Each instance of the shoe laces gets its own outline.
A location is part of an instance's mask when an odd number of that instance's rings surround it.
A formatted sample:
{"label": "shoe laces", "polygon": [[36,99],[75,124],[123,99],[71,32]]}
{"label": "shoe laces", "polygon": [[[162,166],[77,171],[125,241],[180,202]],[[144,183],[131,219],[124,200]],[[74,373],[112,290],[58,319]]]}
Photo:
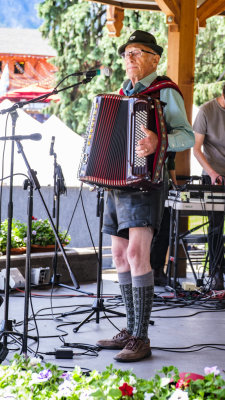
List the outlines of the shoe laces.
{"label": "shoe laces", "polygon": [[116,339],[119,338],[117,339],[122,338],[123,340],[124,336],[127,337],[128,336],[128,332],[126,328],[125,328],[121,330],[118,334],[113,337],[113,339]]}
{"label": "shoe laces", "polygon": [[134,336],[131,336],[131,337],[126,346],[124,347],[128,350],[136,350],[138,347],[140,343],[140,341],[141,341],[143,340],[139,338]]}

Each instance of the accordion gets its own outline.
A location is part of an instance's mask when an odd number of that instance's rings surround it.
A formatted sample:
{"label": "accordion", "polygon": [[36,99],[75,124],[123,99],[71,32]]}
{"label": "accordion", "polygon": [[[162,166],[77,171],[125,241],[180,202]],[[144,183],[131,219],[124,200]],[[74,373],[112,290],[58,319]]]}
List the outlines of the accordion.
{"label": "accordion", "polygon": [[[168,143],[165,123],[163,115],[162,104],[159,99],[151,98],[147,96],[141,96],[129,97],[111,94],[101,94],[96,96],[93,102],[87,129],[85,141],[80,163],[78,175],[79,180],[86,183],[102,187],[126,190],[131,189],[147,191],[163,182],[162,169],[166,155],[166,151]],[[158,145],[155,153],[145,157],[138,157],[134,152],[139,140],[146,136],[141,130],[142,123],[147,128],[158,134]]]}

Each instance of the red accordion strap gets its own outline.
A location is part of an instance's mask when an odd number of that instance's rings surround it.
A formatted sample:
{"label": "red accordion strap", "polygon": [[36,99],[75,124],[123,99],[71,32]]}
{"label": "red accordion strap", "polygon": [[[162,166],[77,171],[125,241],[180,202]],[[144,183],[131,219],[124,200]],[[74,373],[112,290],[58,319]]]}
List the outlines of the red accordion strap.
{"label": "red accordion strap", "polygon": [[[148,88],[137,94],[152,94],[152,93],[160,91],[162,89],[170,88],[173,89],[177,90],[182,97],[184,97],[183,96],[178,86],[172,81],[167,77],[157,77]],[[119,94],[121,95],[125,95],[122,88],[121,90],[120,88]]]}

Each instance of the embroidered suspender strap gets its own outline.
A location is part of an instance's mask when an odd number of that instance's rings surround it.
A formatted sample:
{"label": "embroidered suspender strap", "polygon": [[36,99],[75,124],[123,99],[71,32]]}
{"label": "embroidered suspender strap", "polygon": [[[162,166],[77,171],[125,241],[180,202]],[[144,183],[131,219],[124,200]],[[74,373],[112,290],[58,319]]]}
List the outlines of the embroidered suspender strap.
{"label": "embroidered suspender strap", "polygon": [[160,100],[158,99],[154,99],[155,109],[155,118],[158,135],[158,144],[154,161],[153,168],[152,183],[156,183],[159,181],[162,168],[167,155],[166,151],[168,146],[168,142],[167,131],[164,118],[163,116],[163,112]]}
{"label": "embroidered suspender strap", "polygon": [[154,81],[150,87],[145,89],[145,90],[140,93],[143,94],[149,94],[153,93],[157,91],[160,91],[161,89],[165,89],[169,88],[174,89],[179,92],[183,99],[183,96],[179,88],[174,82],[168,80],[164,80],[162,81]]}
{"label": "embroidered suspender strap", "polygon": [[[174,89],[179,92],[183,99],[183,96],[178,86],[172,81],[168,78],[164,77],[166,78],[162,80],[158,80],[156,77],[156,81],[155,79],[150,86],[138,94],[144,95],[143,94],[145,95],[160,91],[162,89],[164,89],[169,88]],[[119,94],[121,95],[125,95],[122,88],[121,90],[120,88]],[[161,78],[159,77],[158,77],[159,79]]]}

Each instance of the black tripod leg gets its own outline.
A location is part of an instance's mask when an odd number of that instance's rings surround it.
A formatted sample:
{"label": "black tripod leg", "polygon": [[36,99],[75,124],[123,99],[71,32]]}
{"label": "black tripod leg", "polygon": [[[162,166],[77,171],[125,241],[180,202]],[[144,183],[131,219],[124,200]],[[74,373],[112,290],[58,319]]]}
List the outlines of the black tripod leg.
{"label": "black tripod leg", "polygon": [[37,178],[36,174],[34,170],[32,170],[26,157],[24,153],[23,148],[20,142],[17,142],[18,148],[18,152],[21,153],[28,170],[29,176],[34,188],[38,191],[40,197],[50,223],[53,231],[59,248],[63,256],[66,265],[70,275],[72,281],[74,285],[74,289],[72,290],[76,290],[79,291],[80,286],[73,273],[71,269],[68,261],[67,256],[61,242],[54,224],[48,209],[41,192],[40,189],[40,185]]}
{"label": "black tripod leg", "polygon": [[[13,207],[13,182],[14,160],[14,140],[12,140],[11,149],[11,153],[10,176],[9,194],[8,209],[8,224],[7,237],[6,260],[6,265],[5,288],[5,292],[4,315],[4,319],[1,324],[0,334],[2,334],[3,342],[0,347],[0,362],[4,361],[4,360],[8,353],[7,343],[8,343],[7,339],[7,335],[6,331],[12,331],[12,320],[9,320],[9,304],[10,284],[9,286],[10,279],[11,257],[11,235],[12,229]],[[15,136],[16,121],[18,117],[17,110],[10,113],[12,120],[12,136]]]}
{"label": "black tripod leg", "polygon": [[94,315],[96,311],[94,310],[78,325],[75,329],[74,327],[73,332],[76,332],[74,333],[78,332],[79,328],[84,324],[90,320],[93,315]]}
{"label": "black tripod leg", "polygon": [[99,323],[100,312],[106,312],[111,313],[118,316],[119,317],[124,317],[127,315],[116,311],[110,310],[109,310],[105,307],[104,306],[104,300],[101,295],[102,273],[102,227],[103,223],[104,203],[104,193],[103,189],[99,189],[97,193],[97,215],[100,219],[99,220],[99,253],[98,260],[97,283],[97,296],[93,305],[92,308],[93,311],[80,323],[77,327],[73,329],[74,332],[78,332],[79,328],[85,323],[89,321],[92,316],[96,313],[96,323]]}

